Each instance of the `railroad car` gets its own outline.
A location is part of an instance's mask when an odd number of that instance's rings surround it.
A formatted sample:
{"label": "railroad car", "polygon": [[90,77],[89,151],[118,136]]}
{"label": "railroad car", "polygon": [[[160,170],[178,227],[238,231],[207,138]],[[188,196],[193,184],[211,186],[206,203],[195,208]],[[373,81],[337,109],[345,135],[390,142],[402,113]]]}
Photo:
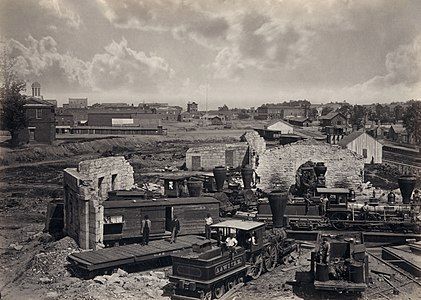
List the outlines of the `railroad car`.
{"label": "railroad car", "polygon": [[[287,200],[286,196],[276,192],[269,195],[273,216],[274,227],[270,230],[266,228],[266,224],[261,222],[241,220],[228,220],[211,226],[218,234],[219,245],[213,247],[209,245],[197,251],[172,255],[173,265],[173,272],[169,279],[175,286],[171,299],[206,299],[221,298],[226,292],[242,282],[247,278],[256,279],[265,271],[272,271],[278,263],[284,259],[288,254],[297,249],[295,241],[286,237],[286,233],[282,227],[282,220]],[[233,249],[228,249],[224,244],[225,237],[233,233],[238,241],[238,245]]]}
{"label": "railroad car", "polygon": [[316,290],[326,290],[340,292],[352,292],[361,293],[366,289],[369,282],[369,266],[368,257],[364,243],[363,236],[361,233],[346,233],[338,235],[324,235],[319,232],[315,250],[311,252],[311,270],[314,280],[314,286]]}

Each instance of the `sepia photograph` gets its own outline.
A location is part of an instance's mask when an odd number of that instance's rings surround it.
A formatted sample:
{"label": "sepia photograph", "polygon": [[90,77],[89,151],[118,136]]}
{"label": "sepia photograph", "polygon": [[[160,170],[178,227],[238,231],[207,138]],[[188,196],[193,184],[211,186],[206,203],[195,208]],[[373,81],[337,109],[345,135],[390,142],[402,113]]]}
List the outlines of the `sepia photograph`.
{"label": "sepia photograph", "polygon": [[159,300],[328,300],[420,300],[421,280],[421,0],[0,0],[0,300],[118,300],[122,299]]}

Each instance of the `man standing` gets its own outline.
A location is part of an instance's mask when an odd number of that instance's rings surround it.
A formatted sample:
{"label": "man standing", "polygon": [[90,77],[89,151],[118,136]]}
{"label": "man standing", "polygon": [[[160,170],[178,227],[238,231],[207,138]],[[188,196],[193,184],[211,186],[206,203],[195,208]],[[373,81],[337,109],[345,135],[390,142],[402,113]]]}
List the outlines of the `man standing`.
{"label": "man standing", "polygon": [[361,214],[363,219],[366,220],[368,219],[369,207],[368,202],[365,202],[363,206],[361,208]]}
{"label": "man standing", "polygon": [[148,215],[145,215],[143,220],[142,221],[141,228],[141,232],[143,236],[143,239],[142,244],[144,245],[148,245],[149,241],[149,237],[151,226],[151,222]]}
{"label": "man standing", "polygon": [[235,251],[235,247],[237,246],[238,242],[236,238],[234,233],[230,233],[230,234],[229,238],[228,236],[225,242],[227,247],[231,254],[231,259],[233,258]]}
{"label": "man standing", "polygon": [[211,225],[213,224],[213,220],[210,213],[207,213],[207,217],[205,219],[205,233],[206,239],[210,239],[211,237]]}
{"label": "man standing", "polygon": [[325,264],[329,263],[330,253],[330,244],[327,239],[328,238],[323,238],[323,241],[321,245],[320,244],[319,255],[320,262]]}
{"label": "man standing", "polygon": [[177,236],[180,230],[180,223],[177,217],[177,216],[174,215],[174,217],[172,221],[172,230],[171,239],[170,243],[175,243],[176,241]]}

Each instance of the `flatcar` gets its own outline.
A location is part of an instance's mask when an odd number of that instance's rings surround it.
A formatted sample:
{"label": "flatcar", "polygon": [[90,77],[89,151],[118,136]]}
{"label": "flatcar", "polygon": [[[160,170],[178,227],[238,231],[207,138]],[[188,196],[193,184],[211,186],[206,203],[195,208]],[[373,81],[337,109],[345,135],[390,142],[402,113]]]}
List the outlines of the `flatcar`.
{"label": "flatcar", "polygon": [[[218,234],[219,245],[202,247],[197,252],[173,254],[172,258],[173,262],[173,271],[170,280],[174,285],[172,299],[219,299],[228,291],[248,278],[256,279],[265,271],[269,272],[290,253],[297,249],[295,241],[286,237],[286,233],[282,227],[282,220],[287,198],[278,193],[271,193],[269,197],[272,209],[274,227],[270,230],[266,228],[266,224],[261,222],[241,220],[228,220],[211,226]],[[234,234],[238,242],[236,247],[229,250],[223,243],[225,236]]]}

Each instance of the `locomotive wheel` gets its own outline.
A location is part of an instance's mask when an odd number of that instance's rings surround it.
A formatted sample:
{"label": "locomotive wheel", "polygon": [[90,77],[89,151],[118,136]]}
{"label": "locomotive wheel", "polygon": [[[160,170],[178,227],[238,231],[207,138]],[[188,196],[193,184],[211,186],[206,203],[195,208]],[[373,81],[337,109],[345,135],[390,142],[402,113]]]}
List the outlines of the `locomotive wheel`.
{"label": "locomotive wheel", "polygon": [[347,220],[347,215],[344,213],[336,212],[338,213],[333,213],[330,218],[331,224],[334,228],[338,230],[342,230],[345,229],[345,224],[341,222],[337,222],[335,221],[340,221]]}
{"label": "locomotive wheel", "polygon": [[263,264],[264,266],[263,260],[261,255],[257,255],[254,259],[254,263],[251,268],[250,273],[249,275],[254,279],[255,279],[259,278],[263,270]]}
{"label": "locomotive wheel", "polygon": [[214,294],[216,299],[218,299],[222,297],[225,293],[225,288],[224,283],[220,283],[215,287]]}
{"label": "locomotive wheel", "polygon": [[227,290],[231,290],[236,284],[236,282],[235,278],[230,278],[228,281],[227,286]]}
{"label": "locomotive wheel", "polygon": [[275,268],[276,264],[277,264],[278,252],[277,248],[275,244],[271,244],[267,246],[264,251],[264,261],[265,269],[270,272],[271,271]]}
{"label": "locomotive wheel", "polygon": [[211,300],[212,298],[212,292],[210,291],[206,293],[205,294],[202,299],[203,300]]}

